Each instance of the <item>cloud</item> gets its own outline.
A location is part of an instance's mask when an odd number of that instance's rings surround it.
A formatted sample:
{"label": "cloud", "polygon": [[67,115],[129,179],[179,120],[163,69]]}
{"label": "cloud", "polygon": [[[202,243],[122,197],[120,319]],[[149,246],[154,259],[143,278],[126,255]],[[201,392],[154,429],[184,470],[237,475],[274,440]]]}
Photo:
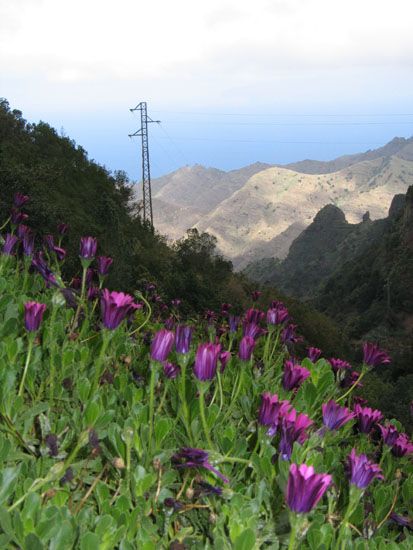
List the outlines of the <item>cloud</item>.
{"label": "cloud", "polygon": [[148,97],[164,104],[172,101],[187,104],[228,104],[231,100],[245,104],[273,98],[280,100],[300,99],[305,88],[318,98],[334,96],[338,98],[368,92],[371,87],[382,87],[381,92],[390,98],[396,87],[406,87],[412,84],[413,43],[410,26],[413,10],[410,0],[394,0],[390,6],[387,0],[350,0],[340,2],[328,0],[217,0],[200,1],[188,0],[153,0],[149,2],[138,0],[22,0],[15,2],[0,0],[0,69],[2,88],[20,98],[29,86],[34,100],[54,103],[64,101],[84,109],[130,98]]}

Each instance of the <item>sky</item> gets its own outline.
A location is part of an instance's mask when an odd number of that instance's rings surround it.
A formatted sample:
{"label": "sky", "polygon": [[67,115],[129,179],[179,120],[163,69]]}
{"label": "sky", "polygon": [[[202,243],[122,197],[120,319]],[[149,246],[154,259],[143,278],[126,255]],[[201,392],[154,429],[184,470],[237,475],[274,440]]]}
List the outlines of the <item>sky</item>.
{"label": "sky", "polygon": [[148,114],[161,124],[151,124],[149,138],[152,176],[157,177],[184,165],[197,163],[228,170],[255,162],[286,163],[306,158],[327,159],[380,146],[396,136],[409,137],[413,135],[413,37],[411,30],[413,7],[411,0],[237,0],[0,0],[0,97],[4,97],[30,121],[46,121],[84,147],[91,157],[111,170],[124,169],[134,181],[140,179],[140,141],[127,136],[140,128],[139,115],[128,110],[142,101],[148,102]]}

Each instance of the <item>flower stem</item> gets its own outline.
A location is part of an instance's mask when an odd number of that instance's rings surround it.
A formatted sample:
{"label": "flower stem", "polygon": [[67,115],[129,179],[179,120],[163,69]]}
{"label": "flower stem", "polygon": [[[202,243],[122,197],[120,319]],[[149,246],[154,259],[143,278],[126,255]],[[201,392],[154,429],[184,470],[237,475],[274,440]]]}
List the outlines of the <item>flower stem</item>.
{"label": "flower stem", "polygon": [[101,374],[101,370],[104,357],[107,348],[112,334],[104,329],[102,331],[102,339],[103,337],[102,345],[100,351],[99,356],[95,364],[94,374],[93,381],[90,392],[91,397],[98,387]]}
{"label": "flower stem", "polygon": [[201,383],[199,386],[199,404],[201,420],[208,447],[210,450],[215,449],[211,439],[209,430],[206,419],[205,412],[205,400],[204,395],[206,387]]}
{"label": "flower stem", "polygon": [[52,405],[54,395],[55,375],[55,351],[56,351],[54,338],[53,337],[53,331],[54,329],[57,310],[57,307],[54,303],[52,311],[49,326],[48,341],[50,352],[50,390],[49,397],[50,405]]}
{"label": "flower stem", "polygon": [[297,523],[294,519],[296,518],[292,519],[292,515],[290,515],[290,520],[291,528],[289,541],[288,550],[294,550],[296,545],[297,531]]}
{"label": "flower stem", "polygon": [[187,402],[186,397],[186,370],[188,359],[188,355],[180,356],[179,364],[181,368],[180,381],[179,389],[180,399],[182,410],[182,416],[184,424],[186,430],[191,443],[192,444],[193,437],[191,432],[189,411]]}
{"label": "flower stem", "polygon": [[73,320],[71,332],[73,333],[76,327],[80,313],[81,308],[84,302],[86,283],[87,270],[88,268],[86,264],[83,267],[82,279],[81,288],[81,293],[75,315]]}
{"label": "flower stem", "polygon": [[131,332],[130,331],[129,336],[131,336],[136,333],[140,331],[149,321],[150,318],[152,314],[152,309],[149,303],[144,297],[143,295],[139,293],[138,296],[145,304],[148,310],[148,313],[144,321],[141,325]]}
{"label": "flower stem", "polygon": [[338,402],[344,399],[349,395],[351,394],[354,389],[360,382],[364,376],[367,372],[367,370],[365,369],[363,369],[359,377],[354,383],[349,389],[347,389],[349,390],[336,400]]}
{"label": "flower stem", "polygon": [[152,445],[154,426],[154,409],[155,387],[157,379],[157,365],[155,362],[151,362],[150,368],[151,372],[150,380],[149,393],[149,425],[148,446],[146,460],[146,464],[148,467],[152,449]]}
{"label": "flower stem", "polygon": [[22,395],[24,390],[24,384],[26,377],[28,369],[28,368],[31,358],[34,342],[35,334],[33,333],[29,333],[28,349],[22,378],[20,384],[18,393],[18,397]]}

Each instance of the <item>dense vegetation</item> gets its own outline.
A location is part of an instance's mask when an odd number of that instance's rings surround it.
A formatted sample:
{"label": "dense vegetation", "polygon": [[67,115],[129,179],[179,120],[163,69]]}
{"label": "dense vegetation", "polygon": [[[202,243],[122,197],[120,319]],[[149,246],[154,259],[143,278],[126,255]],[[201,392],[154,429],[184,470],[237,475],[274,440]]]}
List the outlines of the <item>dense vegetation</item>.
{"label": "dense vegetation", "polygon": [[[287,258],[282,262],[269,259],[249,267],[247,275],[268,284],[278,286],[286,293],[300,298],[326,314],[341,326],[348,342],[353,342],[356,350],[360,339],[365,338],[380,340],[393,356],[392,368],[379,369],[372,375],[366,394],[373,404],[382,408],[387,413],[411,425],[411,420],[407,414],[407,406],[413,395],[413,216],[413,187],[406,194],[394,197],[387,219],[372,221],[366,216],[362,223],[354,225],[347,223],[342,212],[336,206],[328,205],[319,212],[312,223],[293,243]],[[350,357],[360,358],[350,350]]]}
{"label": "dense vegetation", "polygon": [[[232,265],[217,253],[215,238],[191,229],[186,237],[171,245],[160,235],[142,224],[134,198],[132,187],[123,171],[111,174],[104,168],[88,158],[84,149],[43,122],[31,125],[24,120],[20,111],[11,110],[6,100],[1,100],[0,108],[0,219],[7,219],[15,192],[29,193],[31,200],[25,207],[29,218],[28,223],[37,236],[37,245],[41,244],[41,235],[51,234],[58,240],[58,223],[68,223],[70,227],[63,243],[67,252],[62,270],[67,280],[80,275],[78,260],[78,242],[82,235],[92,234],[99,239],[100,247],[115,260],[107,284],[109,288],[121,288],[129,292],[153,282],[162,294],[164,302],[168,304],[175,298],[182,299],[181,309],[187,313],[202,313],[209,309],[219,309],[223,302],[231,303],[238,312],[248,303],[253,286],[243,277],[233,273]],[[288,304],[294,316],[300,324],[304,337],[328,353],[334,349],[341,352],[343,347],[339,329],[328,318],[293,300],[289,300]],[[157,302],[157,309],[164,305]]]}
{"label": "dense vegetation", "polygon": [[[286,548],[292,550],[412,548],[413,469],[411,459],[413,445],[398,421],[389,422],[354,395],[361,382],[381,364],[385,369],[391,359],[377,345],[365,342],[359,371],[340,359],[320,359],[320,349],[299,350],[300,338],[287,307],[274,300],[265,312],[255,306],[244,312],[241,319],[232,315],[230,304],[222,304],[220,312],[186,319],[175,299],[172,309],[159,307],[158,291],[153,283],[131,295],[105,289],[110,262],[94,237],[82,237],[79,249],[82,284],[67,284],[62,274],[62,249],[48,240],[40,251],[33,241],[33,231],[22,223],[29,196],[16,195],[13,220],[3,225],[4,239],[0,261],[0,548],[11,549],[173,549],[255,550]],[[90,267],[97,267],[99,278],[90,277]],[[253,300],[265,299],[254,292]]]}
{"label": "dense vegetation", "polygon": [[0,214],[4,220],[8,215],[13,195],[17,192],[28,193],[32,199],[27,206],[31,229],[40,234],[56,234],[57,225],[62,222],[70,224],[70,229],[65,243],[68,252],[65,263],[64,270],[66,276],[75,276],[78,270],[77,255],[80,235],[91,234],[96,236],[104,249],[115,261],[109,284],[131,291],[139,284],[145,281],[155,281],[161,288],[167,301],[177,297],[185,298],[185,307],[195,310],[217,307],[224,300],[240,305],[245,294],[241,284],[233,275],[231,264],[216,253],[214,237],[194,231],[171,248],[160,235],[152,233],[140,220],[133,199],[133,190],[124,172],[118,172],[112,175],[104,168],[89,159],[84,149],[67,137],[60,135],[46,123],[30,124],[23,119],[20,111],[10,109],[7,101],[1,100],[0,105]]}

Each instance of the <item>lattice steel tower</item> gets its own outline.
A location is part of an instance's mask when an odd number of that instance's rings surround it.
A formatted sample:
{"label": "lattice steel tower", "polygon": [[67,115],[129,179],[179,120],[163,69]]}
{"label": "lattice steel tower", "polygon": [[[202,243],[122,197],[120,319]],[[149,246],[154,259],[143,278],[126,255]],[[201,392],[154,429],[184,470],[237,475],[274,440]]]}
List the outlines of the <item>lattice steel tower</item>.
{"label": "lattice steel tower", "polygon": [[148,123],[160,123],[160,121],[153,121],[147,114],[147,102],[141,102],[134,108],[129,110],[132,112],[137,111],[141,111],[141,128],[134,133],[129,135],[129,137],[141,137],[142,149],[142,183],[143,205],[143,220],[149,223],[151,228],[153,228],[153,215],[151,189],[150,165],[149,158],[148,127]]}

